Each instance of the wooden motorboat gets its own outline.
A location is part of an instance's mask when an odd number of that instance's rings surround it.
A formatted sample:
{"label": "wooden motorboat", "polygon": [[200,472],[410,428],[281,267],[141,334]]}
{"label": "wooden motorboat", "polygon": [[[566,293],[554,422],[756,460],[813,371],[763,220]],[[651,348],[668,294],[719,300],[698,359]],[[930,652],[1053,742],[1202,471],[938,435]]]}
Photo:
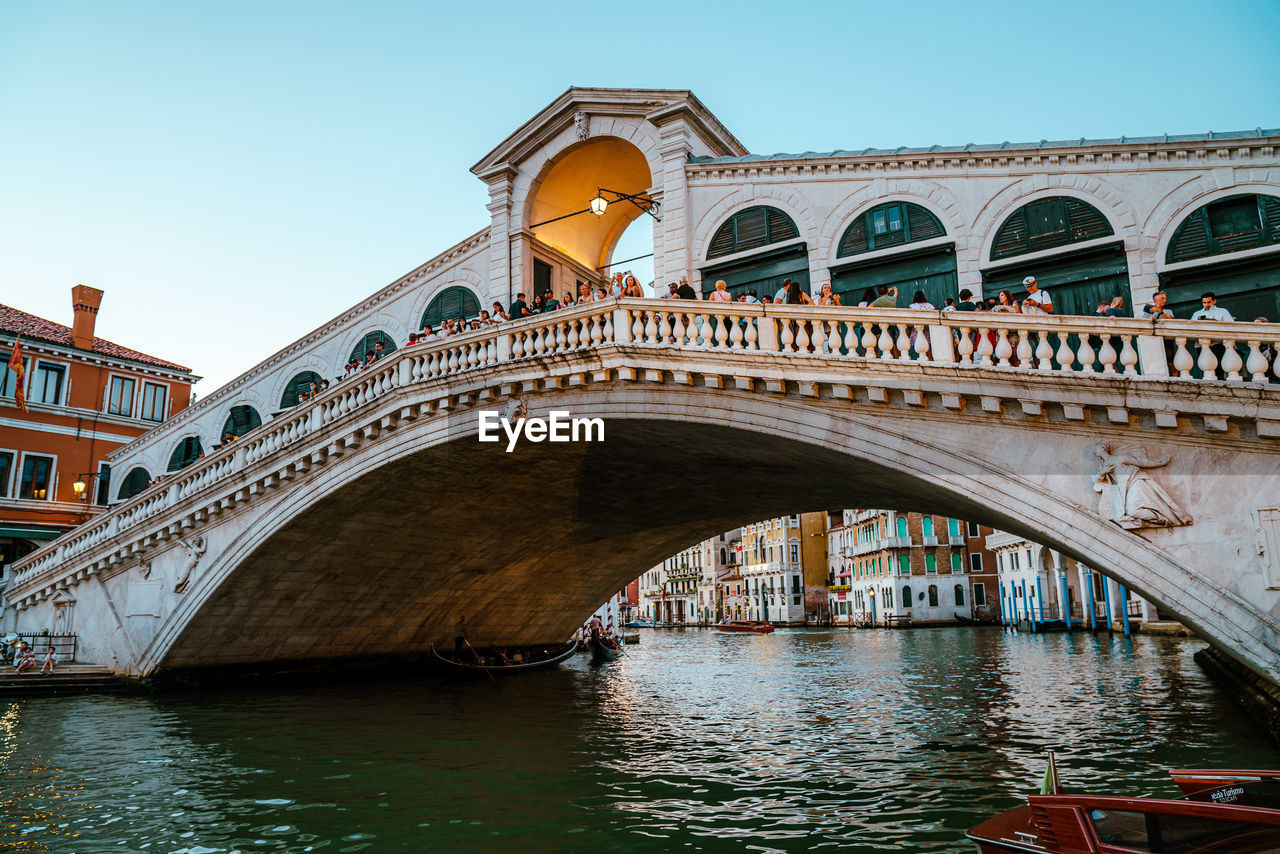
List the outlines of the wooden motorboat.
{"label": "wooden motorboat", "polygon": [[[499,675],[528,672],[534,670],[554,668],[577,652],[577,645],[573,640],[566,644],[548,649],[548,657],[512,664],[481,664],[473,657],[469,660],[460,661],[435,649],[433,644],[430,648],[430,653],[435,660],[453,669],[478,674],[487,672],[491,675]],[[522,657],[530,653],[522,648]]]}
{"label": "wooden motorboat", "polygon": [[1028,796],[1026,805],[989,819],[965,833],[981,854],[1083,854],[1087,852],[1184,852],[1188,854],[1261,854],[1280,851],[1280,809],[1275,808],[1280,771],[1179,770],[1170,772],[1185,794],[1184,799],[1129,798],[1112,796],[1049,794]]}
{"label": "wooden motorboat", "polygon": [[750,620],[727,620],[719,623],[715,624],[714,628],[719,631],[730,632],[759,633],[771,633],[775,630],[773,626],[766,622]]}
{"label": "wooden motorboat", "polygon": [[618,641],[612,638],[602,636],[593,638],[589,642],[589,647],[591,651],[593,660],[597,662],[615,660],[624,653]]}

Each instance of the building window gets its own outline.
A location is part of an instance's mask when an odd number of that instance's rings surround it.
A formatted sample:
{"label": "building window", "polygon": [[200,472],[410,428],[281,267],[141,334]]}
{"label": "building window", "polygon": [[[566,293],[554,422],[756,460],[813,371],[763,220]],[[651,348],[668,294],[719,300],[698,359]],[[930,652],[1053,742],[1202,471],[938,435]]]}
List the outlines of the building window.
{"label": "building window", "polygon": [[323,379],[320,374],[312,371],[306,371],[297,375],[290,380],[283,393],[280,404],[281,409],[286,409],[298,405],[310,391],[311,383],[315,383],[318,389]]}
{"label": "building window", "polygon": [[1177,228],[1169,244],[1165,261],[1171,263],[1272,245],[1280,242],[1280,197],[1265,195],[1239,195],[1222,199],[1205,205],[1188,215]]}
{"label": "building window", "polygon": [[131,498],[146,489],[151,479],[150,475],[145,469],[138,467],[131,470],[122,481],[117,498],[122,501]]}
{"label": "building window", "polygon": [[108,414],[122,415],[128,417],[132,416],[135,390],[136,383],[134,379],[125,377],[113,376],[110,381],[107,406]]}
{"label": "building window", "polygon": [[935,554],[925,554],[925,565],[927,574],[936,574],[937,570]]}
{"label": "building window", "polygon": [[55,405],[61,403],[62,395],[66,373],[66,366],[61,365],[38,362],[30,387],[30,399],[34,402]]}
{"label": "building window", "polygon": [[[479,300],[469,288],[458,286],[452,286],[445,289],[431,300],[421,320],[419,329],[429,325],[434,329],[439,329],[443,319],[455,319],[462,320],[478,317],[480,310]],[[551,270],[548,265],[546,285],[541,291],[549,290],[550,274]]]}
{"label": "building window", "polygon": [[951,554],[951,571],[954,573],[963,573],[964,569],[963,562],[963,557],[959,552]]}
{"label": "building window", "polygon": [[18,495],[19,499],[40,500],[51,500],[50,489],[53,477],[53,458],[30,454],[24,454]]}
{"label": "building window", "polygon": [[790,560],[793,563],[799,562],[799,544],[790,544],[789,548]]}
{"label": "building window", "polygon": [[959,520],[952,518],[948,518],[948,534],[952,537],[960,537],[960,524]]}
{"label": "building window", "polygon": [[959,607],[963,607],[965,604],[964,590],[963,585],[957,584],[954,587],[955,606]]}
{"label": "building window", "polygon": [[167,472],[175,472],[197,461],[204,454],[199,437],[189,436],[180,441],[172,453],[167,468]]}
{"label": "building window", "polygon": [[912,607],[912,591],[910,586],[903,586],[901,595],[902,607],[908,609]]}
{"label": "building window", "polygon": [[143,382],[141,419],[159,422],[165,421],[167,406],[167,386],[158,384]]}
{"label": "building window", "polygon": [[909,575],[911,574],[909,554],[901,554],[899,557],[899,571],[900,575]]}
{"label": "building window", "polygon": [[875,207],[858,217],[844,232],[837,249],[837,257],[844,257],[937,237],[945,236],[945,230],[937,217],[919,205],[901,202],[894,202]]}
{"label": "building window", "polygon": [[925,537],[931,537],[935,536],[935,532],[933,518],[927,515],[922,518],[922,535]]}
{"label": "building window", "polygon": [[792,575],[792,592],[797,593],[801,592],[801,581],[800,576],[796,575]]}
{"label": "building window", "polygon": [[0,497],[8,497],[10,488],[10,481],[13,471],[14,453],[7,451],[0,451]]}
{"label": "building window", "polygon": [[351,352],[348,362],[353,361],[365,362],[369,353],[376,353],[376,345],[380,343],[383,345],[383,357],[396,350],[395,340],[385,332],[379,330],[367,333],[356,345]]}
{"label": "building window", "polygon": [[967,533],[969,537],[976,538],[980,536],[979,524],[972,522],[967,522]]}
{"label": "building window", "polygon": [[[15,396],[17,385],[17,377],[15,372],[9,369],[8,364],[12,353],[0,354],[0,397],[11,398]],[[30,360],[23,359],[23,376],[30,377]]]}
{"label": "building window", "polygon": [[110,466],[106,463],[100,463],[98,473],[96,498],[95,503],[102,506],[109,505]]}
{"label": "building window", "polygon": [[938,607],[939,604],[938,591],[937,585],[932,584],[928,586],[927,594],[928,592],[928,602],[930,607]]}
{"label": "building window", "polygon": [[767,206],[757,206],[738,212],[718,228],[710,242],[707,253],[708,259],[724,256],[794,239],[799,237],[798,229],[792,219],[779,209]]}
{"label": "building window", "polygon": [[902,516],[898,516],[896,522],[897,537],[905,537],[909,536],[907,519]]}
{"label": "building window", "polygon": [[973,595],[973,602],[974,606],[985,606],[986,602],[985,597],[985,587],[984,583],[978,583],[973,585],[972,589]]}
{"label": "building window", "polygon": [[1104,215],[1090,204],[1072,197],[1053,197],[1029,203],[1011,214],[1000,227],[994,239],[990,257],[992,261],[1112,235],[1114,231]]}

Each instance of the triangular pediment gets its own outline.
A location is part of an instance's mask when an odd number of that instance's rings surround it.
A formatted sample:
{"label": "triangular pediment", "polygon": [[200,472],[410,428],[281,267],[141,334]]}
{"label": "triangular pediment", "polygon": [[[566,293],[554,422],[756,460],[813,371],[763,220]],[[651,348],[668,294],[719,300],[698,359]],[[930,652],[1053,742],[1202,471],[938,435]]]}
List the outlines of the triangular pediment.
{"label": "triangular pediment", "polygon": [[718,156],[741,156],[749,153],[690,90],[580,88],[572,87],[526,122],[470,169],[482,179],[505,170],[516,171],[523,161],[574,123],[580,114],[589,118],[643,117],[660,126],[676,121],[685,121],[704,145]]}

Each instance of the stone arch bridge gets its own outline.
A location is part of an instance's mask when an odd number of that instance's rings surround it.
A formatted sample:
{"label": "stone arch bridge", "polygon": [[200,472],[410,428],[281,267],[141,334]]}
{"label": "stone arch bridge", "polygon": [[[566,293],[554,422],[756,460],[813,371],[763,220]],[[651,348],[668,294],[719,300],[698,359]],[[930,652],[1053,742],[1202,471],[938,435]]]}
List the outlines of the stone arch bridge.
{"label": "stone arch bridge", "polygon": [[[1266,352],[1280,340],[1280,325],[977,314],[646,300],[608,300],[400,350],[18,562],[6,592],[10,626],[37,631],[71,608],[84,657],[138,677],[209,666],[419,653],[449,639],[453,621],[465,614],[477,640],[508,644],[551,642],[566,637],[597,604],[645,568],[692,542],[751,518],[844,505],[927,510],[989,523],[1044,543],[1103,571],[1150,599],[1274,682],[1280,675],[1280,391]],[[480,412],[544,416],[554,410],[605,421],[604,442],[507,444],[477,442]]]}

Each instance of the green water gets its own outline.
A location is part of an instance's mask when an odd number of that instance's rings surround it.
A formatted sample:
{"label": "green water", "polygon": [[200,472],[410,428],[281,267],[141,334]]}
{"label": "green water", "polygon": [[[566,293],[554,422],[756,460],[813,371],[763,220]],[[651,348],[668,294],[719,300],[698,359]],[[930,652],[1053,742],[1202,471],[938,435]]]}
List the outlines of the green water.
{"label": "green water", "polygon": [[1003,634],[996,628],[903,631],[780,631],[772,635],[726,635],[704,630],[645,631],[623,660],[595,668],[583,656],[557,671],[492,682],[422,676],[382,683],[151,696],[89,696],[23,699],[0,707],[0,850],[21,852],[540,851],[969,851],[962,831],[1038,786],[1047,749],[1057,750],[1066,788],[1143,795],[1170,793],[1165,767],[1219,765],[1277,767],[1280,755],[1207,680],[1190,656],[1201,644],[1176,639]]}

